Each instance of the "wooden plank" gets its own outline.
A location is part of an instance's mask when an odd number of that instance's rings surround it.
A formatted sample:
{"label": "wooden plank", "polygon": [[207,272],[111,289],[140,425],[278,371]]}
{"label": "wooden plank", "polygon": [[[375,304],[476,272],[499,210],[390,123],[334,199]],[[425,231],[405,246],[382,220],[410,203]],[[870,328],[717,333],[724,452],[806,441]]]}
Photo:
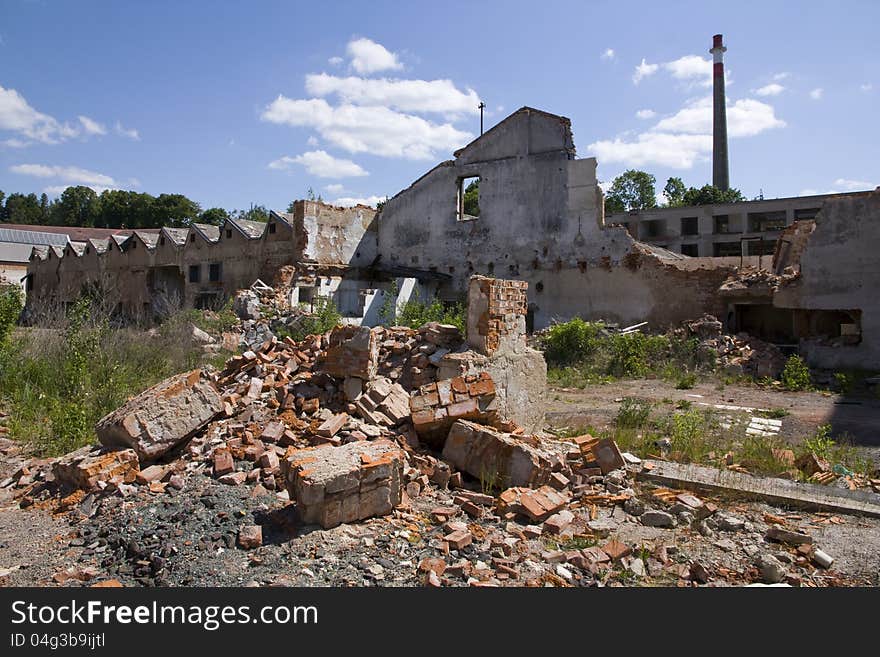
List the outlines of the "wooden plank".
{"label": "wooden plank", "polygon": [[768,502],[813,509],[827,510],[880,517],[880,496],[867,491],[849,491],[830,487],[775,478],[762,478],[743,473],[689,464],[655,461],[645,461],[653,466],[649,469],[644,469],[637,474],[637,478],[660,483],[664,485],[694,489],[736,493],[743,496]]}

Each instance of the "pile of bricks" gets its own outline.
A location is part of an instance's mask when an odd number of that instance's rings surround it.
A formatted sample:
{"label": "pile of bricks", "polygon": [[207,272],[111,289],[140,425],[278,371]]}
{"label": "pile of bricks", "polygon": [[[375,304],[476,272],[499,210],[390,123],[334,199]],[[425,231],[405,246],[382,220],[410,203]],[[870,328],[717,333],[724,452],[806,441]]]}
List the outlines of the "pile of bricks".
{"label": "pile of bricks", "polygon": [[468,296],[468,343],[478,352],[491,356],[502,348],[518,348],[526,345],[526,332],[525,317],[528,309],[527,294],[528,283],[526,281],[497,279],[475,276],[470,281]]}
{"label": "pile of bricks", "polygon": [[109,483],[133,483],[139,472],[139,462],[136,452],[132,449],[109,450],[104,448],[84,447],[63,457],[53,463],[53,474],[57,482],[64,488],[80,488],[86,490],[92,490]]}
{"label": "pile of bricks", "polygon": [[497,421],[497,406],[494,402],[495,398],[495,385],[490,375],[484,372],[477,375],[461,376],[421,386],[412,396],[409,403],[414,427],[419,436],[435,443],[445,439],[451,426],[458,420],[464,419],[475,420],[490,425]]}
{"label": "pile of bricks", "polygon": [[318,524],[326,528],[375,516],[387,515],[401,502],[404,458],[402,452],[395,443],[384,439],[366,443],[352,443],[339,447],[319,447],[289,451],[282,462],[282,474],[291,497],[296,499],[298,512],[305,522]]}

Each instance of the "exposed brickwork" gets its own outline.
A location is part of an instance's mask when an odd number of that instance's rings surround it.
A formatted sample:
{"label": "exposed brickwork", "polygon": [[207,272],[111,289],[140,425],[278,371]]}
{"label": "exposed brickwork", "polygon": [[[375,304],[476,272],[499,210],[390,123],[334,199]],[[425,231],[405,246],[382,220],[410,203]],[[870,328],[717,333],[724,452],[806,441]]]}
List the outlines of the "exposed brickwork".
{"label": "exposed brickwork", "polygon": [[526,332],[525,317],[528,306],[527,297],[528,281],[495,279],[474,275],[470,280],[468,296],[468,342],[476,351],[491,356],[504,346],[524,346]]}
{"label": "exposed brickwork", "polygon": [[326,528],[375,516],[387,515],[401,502],[404,456],[396,444],[388,440],[378,440],[371,442],[356,442],[338,447],[322,446],[298,450],[290,449],[281,464],[284,480],[291,498],[296,500],[298,511],[305,522],[318,524]]}
{"label": "exposed brickwork", "polygon": [[497,415],[495,400],[496,392],[494,382],[487,372],[476,375],[461,376],[421,386],[410,398],[410,408],[414,427],[421,437],[431,440],[444,439],[450,428],[457,420],[468,419],[490,424],[496,421]]}
{"label": "exposed brickwork", "polygon": [[376,375],[379,350],[379,344],[377,338],[377,330],[364,327],[352,326],[337,326],[330,334],[329,343],[320,365],[322,370],[337,378],[356,377],[366,380],[370,380]]}

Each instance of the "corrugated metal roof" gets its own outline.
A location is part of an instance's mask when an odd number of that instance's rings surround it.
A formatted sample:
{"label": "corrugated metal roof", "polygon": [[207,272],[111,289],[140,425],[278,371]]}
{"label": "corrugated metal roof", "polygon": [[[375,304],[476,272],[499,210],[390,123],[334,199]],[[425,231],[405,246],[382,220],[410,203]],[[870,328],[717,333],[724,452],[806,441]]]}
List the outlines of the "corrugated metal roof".
{"label": "corrugated metal roof", "polygon": [[50,245],[63,246],[70,240],[66,234],[37,231],[22,230],[0,226],[0,242],[16,244],[43,245]]}
{"label": "corrugated metal roof", "polygon": [[0,262],[27,264],[34,246],[30,244],[6,243],[0,242]]}

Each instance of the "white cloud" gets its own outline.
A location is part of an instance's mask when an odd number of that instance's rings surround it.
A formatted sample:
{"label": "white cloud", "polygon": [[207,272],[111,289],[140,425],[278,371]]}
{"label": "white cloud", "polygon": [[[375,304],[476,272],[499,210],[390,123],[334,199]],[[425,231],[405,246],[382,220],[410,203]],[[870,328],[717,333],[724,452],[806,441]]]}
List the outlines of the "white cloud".
{"label": "white cloud", "polygon": [[323,73],[306,75],[305,87],[308,94],[321,97],[336,95],[342,103],[373,106],[380,105],[407,112],[430,112],[451,115],[476,112],[480,99],[473,89],[460,90],[449,80],[420,80],[372,79],[353,77],[339,77]]}
{"label": "white cloud", "polygon": [[336,158],[321,149],[304,153],[295,157],[285,156],[270,163],[269,168],[282,170],[289,169],[292,164],[298,164],[304,166],[309,174],[319,177],[328,178],[342,178],[367,176],[368,172],[351,160]]}
{"label": "white cloud", "polygon": [[773,80],[778,81],[784,80],[790,76],[790,72],[781,72],[773,75]]}
{"label": "white cloud", "polygon": [[625,141],[618,138],[611,140],[600,140],[589,145],[588,149],[603,163],[623,163],[633,166],[642,166],[653,164],[678,169],[689,169],[699,160],[705,159],[712,147],[712,135],[698,135],[646,132],[638,135],[635,141]]}
{"label": "white cloud", "polygon": [[832,183],[836,187],[849,191],[873,189],[876,185],[866,181],[853,180],[841,178],[839,178]]}
{"label": "white cloud", "polygon": [[343,58],[338,56],[335,56],[328,59],[328,63],[332,66],[339,66],[344,63],[344,59]]}
{"label": "white cloud", "polygon": [[318,146],[320,142],[317,138],[313,136],[309,136],[307,140],[307,145],[311,147],[316,147]]}
{"label": "white cloud", "polygon": [[648,64],[644,57],[640,63],[636,68],[632,78],[634,84],[638,84],[644,78],[654,74],[659,68],[659,64]]}
{"label": "white cloud", "polygon": [[[732,137],[753,136],[770,129],[785,127],[785,122],[775,116],[774,109],[771,105],[752,99],[740,99],[727,107],[728,134]],[[711,134],[713,117],[712,98],[708,96],[691,102],[675,114],[660,121],[655,127],[656,132],[680,132],[690,134]]]}
{"label": "white cloud", "polygon": [[366,38],[359,38],[349,42],[347,46],[347,53],[352,58],[351,64],[355,71],[361,74],[368,74],[386,70],[401,70],[404,66],[399,62],[397,54],[388,51],[384,46]]}
{"label": "white cloud", "polygon": [[643,109],[636,112],[636,117],[644,120],[653,118],[657,115],[655,111],[650,109]]}
{"label": "white cloud", "polygon": [[344,186],[341,184],[335,183],[324,186],[324,190],[329,193],[334,195],[341,194],[344,190]]}
{"label": "white cloud", "polygon": [[703,86],[711,86],[713,69],[711,58],[705,58],[695,55],[687,55],[678,59],[662,64],[663,68],[669,72],[675,79],[687,81],[695,80]]}
{"label": "white cloud", "polygon": [[294,100],[281,95],[268,105],[261,116],[262,120],[277,124],[314,128],[324,141],[352,153],[367,152],[386,157],[400,157],[408,159],[434,159],[435,152],[453,150],[473,140],[473,134],[456,129],[451,123],[438,124],[412,115],[397,112],[387,107],[367,107],[345,104],[333,107],[323,99]]}
{"label": "white cloud", "polygon": [[107,131],[106,127],[100,123],[86,116],[80,115],[78,119],[82,126],[83,131],[88,135],[106,135]]}
{"label": "white cloud", "polygon": [[771,83],[769,84],[754,90],[754,92],[756,95],[764,97],[769,96],[775,96],[780,94],[784,91],[785,87],[777,83]]}
{"label": "white cloud", "polygon": [[387,197],[374,196],[362,197],[343,197],[335,199],[331,204],[344,207],[352,207],[356,205],[364,205],[374,207],[380,202],[385,201]]}
{"label": "white cloud", "polygon": [[[51,185],[44,188],[41,190],[49,196],[59,196],[71,185]],[[118,187],[109,187],[92,184],[88,184],[83,186],[91,188],[95,193],[99,195],[104,191],[115,189]]]}
{"label": "white cloud", "polygon": [[18,133],[22,137],[47,144],[55,144],[78,135],[79,131],[76,127],[60,122],[51,116],[40,112],[29,105],[23,96],[13,89],[6,89],[0,86],[0,130],[6,130]]}
{"label": "white cloud", "polygon": [[135,141],[140,141],[140,136],[138,130],[133,128],[124,128],[120,122],[116,121],[114,128],[115,132],[120,135],[126,137]]}
{"label": "white cloud", "polygon": [[874,86],[870,83],[864,83],[860,85],[860,90],[863,92],[868,92],[872,90]]}
{"label": "white cloud", "polygon": [[[10,171],[16,174],[45,179],[56,179],[60,184],[46,186],[43,190],[48,195],[58,196],[70,185],[80,185],[90,187],[98,194],[109,189],[116,189],[120,186],[111,176],[78,167],[35,164],[20,164],[9,167]],[[136,186],[140,183],[132,178],[129,184]]]}
{"label": "white cloud", "polygon": [[613,60],[615,57],[615,51],[611,48],[607,48],[600,54],[600,59],[605,60]]}
{"label": "white cloud", "polygon": [[824,90],[821,88],[815,88],[809,92],[810,98],[814,100],[820,100],[823,96]]}
{"label": "white cloud", "polygon": [[11,148],[23,148],[29,145],[31,142],[24,140],[16,138],[11,138],[1,141],[0,145]]}
{"label": "white cloud", "polygon": [[[588,146],[589,151],[596,156],[601,164],[616,163],[637,167],[655,165],[678,169],[689,169],[698,162],[709,161],[712,148],[712,98],[710,96],[690,101],[678,112],[661,120],[652,128],[637,135],[625,134],[609,139],[596,141]],[[727,106],[728,130],[731,137],[742,137],[753,136],[770,129],[785,127],[785,122],[775,116],[774,108],[768,104],[746,97]]]}
{"label": "white cloud", "polygon": [[9,170],[16,174],[42,178],[57,178],[66,183],[74,184],[112,186],[116,184],[113,178],[104,174],[77,167],[35,164],[20,164],[11,166]]}

